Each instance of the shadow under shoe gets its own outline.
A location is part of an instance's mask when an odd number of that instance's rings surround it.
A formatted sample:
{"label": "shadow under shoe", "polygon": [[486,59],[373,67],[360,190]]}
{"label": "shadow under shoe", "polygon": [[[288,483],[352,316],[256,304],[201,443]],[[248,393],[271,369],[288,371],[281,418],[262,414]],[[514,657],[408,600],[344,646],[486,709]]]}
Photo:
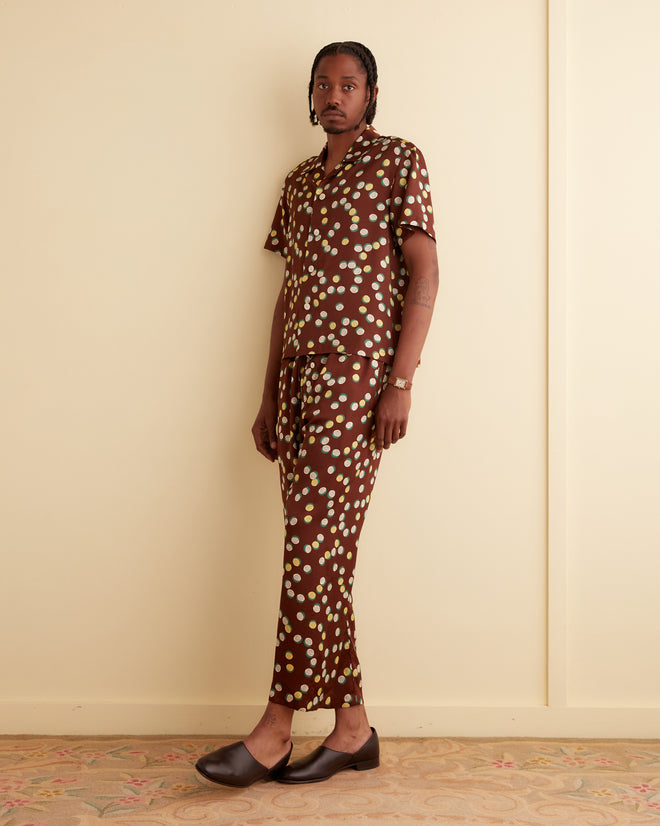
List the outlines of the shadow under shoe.
{"label": "shadow under shoe", "polygon": [[293,748],[292,744],[286,756],[270,769],[259,762],[252,756],[242,740],[212,752],[200,758],[195,765],[196,770],[204,777],[213,782],[228,786],[241,788],[249,786],[258,781],[274,779],[275,775],[285,767],[289,760]]}
{"label": "shadow under shoe", "polygon": [[305,757],[280,770],[276,775],[274,779],[282,783],[293,784],[312,783],[327,780],[339,771],[351,768],[359,771],[373,769],[379,767],[379,742],[377,733],[372,726],[372,735],[358,751],[352,754],[336,751],[324,746],[320,746]]}

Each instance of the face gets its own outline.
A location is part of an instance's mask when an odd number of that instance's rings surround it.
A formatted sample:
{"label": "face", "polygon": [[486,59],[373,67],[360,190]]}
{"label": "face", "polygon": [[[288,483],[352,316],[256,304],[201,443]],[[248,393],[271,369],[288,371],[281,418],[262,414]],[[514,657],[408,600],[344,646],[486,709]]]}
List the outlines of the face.
{"label": "face", "polygon": [[320,123],[325,132],[331,134],[338,134],[356,131],[365,124],[366,109],[369,103],[369,91],[366,72],[360,60],[347,53],[323,57],[315,71],[312,99],[315,112]]}

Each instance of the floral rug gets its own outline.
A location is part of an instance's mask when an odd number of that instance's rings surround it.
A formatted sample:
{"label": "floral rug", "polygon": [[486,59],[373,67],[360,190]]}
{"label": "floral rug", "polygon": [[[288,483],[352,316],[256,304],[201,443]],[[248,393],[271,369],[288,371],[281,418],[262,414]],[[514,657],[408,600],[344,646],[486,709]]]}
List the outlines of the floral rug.
{"label": "floral rug", "polygon": [[[0,825],[14,826],[98,826],[100,821],[127,826],[170,826],[177,824],[286,824],[385,823],[496,824],[586,826],[660,824],[660,741],[573,741],[513,739],[382,739],[380,769],[366,772],[346,771],[323,783],[292,787],[268,781],[240,791],[215,785],[199,777],[192,766],[200,755],[233,741],[226,738],[164,738],[0,737]],[[318,739],[297,739],[294,748],[294,759],[319,744]]]}

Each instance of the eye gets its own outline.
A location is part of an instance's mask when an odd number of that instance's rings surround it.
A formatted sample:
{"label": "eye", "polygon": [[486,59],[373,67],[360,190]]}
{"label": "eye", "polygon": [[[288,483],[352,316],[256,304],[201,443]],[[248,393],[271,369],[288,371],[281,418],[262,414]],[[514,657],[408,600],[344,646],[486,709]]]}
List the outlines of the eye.
{"label": "eye", "polygon": [[327,84],[324,82],[318,82],[317,84],[317,88],[323,90],[327,88]]}
{"label": "eye", "polygon": [[346,84],[344,87],[345,90],[350,91],[354,90],[355,87],[354,86],[350,84]]}

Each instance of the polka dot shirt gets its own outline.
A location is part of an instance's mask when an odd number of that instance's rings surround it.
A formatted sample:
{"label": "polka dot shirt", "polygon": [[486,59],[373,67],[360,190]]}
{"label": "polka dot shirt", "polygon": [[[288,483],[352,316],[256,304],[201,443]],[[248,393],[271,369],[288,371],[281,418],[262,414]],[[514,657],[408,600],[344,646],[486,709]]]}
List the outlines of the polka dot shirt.
{"label": "polka dot shirt", "polygon": [[286,259],[283,357],[331,353],[356,355],[392,363],[401,325],[401,314],[409,278],[400,248],[405,227],[420,229],[435,240],[432,204],[427,170],[421,151],[413,144],[400,138],[381,136],[369,125],[351,146],[343,161],[326,176],[324,169],[325,150],[300,164],[288,174],[265,247],[280,254]]}

